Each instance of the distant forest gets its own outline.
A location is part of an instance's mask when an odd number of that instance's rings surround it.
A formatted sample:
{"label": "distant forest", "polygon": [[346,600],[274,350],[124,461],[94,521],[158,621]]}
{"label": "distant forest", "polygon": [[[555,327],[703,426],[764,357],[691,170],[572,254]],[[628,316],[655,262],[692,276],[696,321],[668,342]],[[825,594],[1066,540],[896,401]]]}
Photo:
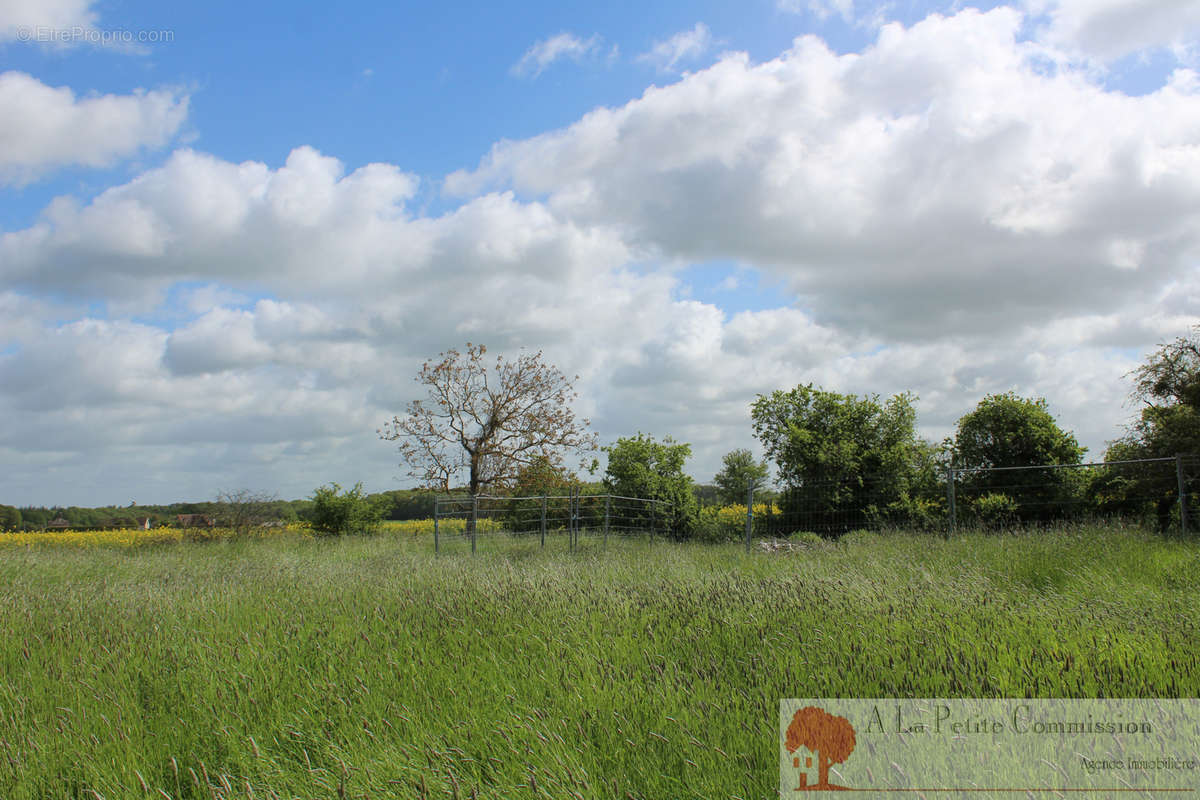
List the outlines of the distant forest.
{"label": "distant forest", "polygon": [[[207,502],[181,502],[164,505],[149,505],[109,506],[93,508],[79,507],[16,507],[0,505],[0,530],[41,530],[57,519],[64,519],[71,529],[133,528],[143,519],[149,518],[152,527],[175,525],[178,516],[198,514],[210,517],[219,526],[229,515],[230,510],[227,504],[207,500]],[[434,492],[426,490],[393,490],[369,495],[368,501],[379,508],[384,519],[391,520],[426,519],[432,517]],[[295,500],[271,500],[263,503],[259,517],[269,521],[283,523],[308,521],[313,503],[311,499]],[[717,489],[710,485],[693,485],[694,491],[701,506],[717,504]],[[580,487],[583,493],[603,493],[602,485],[586,483]],[[451,494],[467,494],[465,488]]]}

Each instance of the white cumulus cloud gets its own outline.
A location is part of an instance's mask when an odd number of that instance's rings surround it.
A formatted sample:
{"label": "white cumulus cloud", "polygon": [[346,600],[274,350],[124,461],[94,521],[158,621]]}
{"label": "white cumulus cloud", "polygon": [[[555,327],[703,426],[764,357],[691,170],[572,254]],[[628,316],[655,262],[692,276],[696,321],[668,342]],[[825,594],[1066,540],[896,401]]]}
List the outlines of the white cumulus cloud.
{"label": "white cumulus cloud", "polygon": [[37,41],[37,28],[59,31],[69,31],[73,29],[94,30],[99,16],[94,9],[95,0],[0,0],[0,40]]}
{"label": "white cumulus cloud", "polygon": [[1185,52],[1194,50],[1200,40],[1200,4],[1192,0],[1094,0],[1032,0],[1027,4],[1034,13],[1044,13],[1048,21],[1039,32],[1042,39],[1075,54],[1105,62],[1114,60],[1131,53],[1158,48],[1167,48]]}
{"label": "white cumulus cloud", "polygon": [[1194,268],[1200,249],[1200,103],[1193,74],[1183,71],[1159,90],[1138,98],[1106,90],[1077,69],[1042,70],[1037,45],[1019,40],[1022,16],[1011,8],[930,17],[908,29],[894,22],[882,28],[875,43],[860,53],[838,55],[813,36],[799,39],[787,54],[759,65],[736,53],[666,88],[653,88],[623,107],[595,110],[568,128],[496,146],[475,171],[450,175],[448,189],[467,193],[499,185],[548,199],[549,208],[571,220],[619,229],[627,241],[665,259],[688,261],[729,260],[754,264],[782,280],[821,321],[889,336],[934,338],[956,330],[1003,330],[1067,310],[1111,310],[1144,298]]}
{"label": "white cumulus cloud", "polygon": [[[470,340],[510,356],[530,347],[579,380],[579,413],[592,419],[604,443],[640,430],[692,443],[689,472],[708,481],[729,449],[754,445],[747,411],[756,394],[806,383],[857,394],[915,392],[922,434],[938,440],[988,392],[1046,397],[1054,414],[1099,456],[1129,416],[1124,376],[1155,344],[1185,332],[1200,308],[1200,109],[1195,75],[1183,69],[1158,90],[1136,98],[1106,89],[1083,67],[1044,68],[1045,45],[1022,38],[1023,15],[1003,8],[931,17],[911,27],[887,24],[861,52],[840,54],[812,36],[762,64],[736,54],[616,108],[598,108],[562,130],[496,146],[477,168],[446,181],[462,203],[436,216],[415,209],[418,179],[399,165],[379,163],[348,171],[333,155],[300,146],[278,167],[182,149],[160,165],[90,198],[54,200],[32,225],[0,234],[0,460],[12,501],[95,503],[207,498],[232,485],[264,487],[295,498],[330,480],[375,491],[406,484],[393,447],[378,440],[374,430],[421,393],[411,378],[425,359]],[[712,261],[788,288],[776,307],[734,313],[687,296],[680,267]]]}
{"label": "white cumulus cloud", "polygon": [[179,90],[163,89],[120,95],[77,96],[69,87],[51,87],[24,72],[9,71],[0,74],[0,183],[25,184],[50,171],[66,166],[106,167],[147,149],[164,146],[176,135],[187,118],[190,97]]}

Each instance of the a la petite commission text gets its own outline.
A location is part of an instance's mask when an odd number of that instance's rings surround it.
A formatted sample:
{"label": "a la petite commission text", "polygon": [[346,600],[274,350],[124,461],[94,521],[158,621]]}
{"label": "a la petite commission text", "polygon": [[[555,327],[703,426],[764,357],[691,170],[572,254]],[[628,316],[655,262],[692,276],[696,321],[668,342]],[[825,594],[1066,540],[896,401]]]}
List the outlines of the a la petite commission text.
{"label": "a la petite commission text", "polygon": [[875,705],[865,732],[885,733],[980,734],[999,734],[1007,731],[1022,734],[1086,735],[1149,734],[1153,729],[1149,722],[1126,720],[1118,713],[1115,719],[1096,719],[1089,713],[1085,719],[1049,719],[1035,718],[1029,705],[1017,704],[1005,718],[953,714],[949,706],[942,705],[926,709],[906,709],[898,704],[893,711]]}

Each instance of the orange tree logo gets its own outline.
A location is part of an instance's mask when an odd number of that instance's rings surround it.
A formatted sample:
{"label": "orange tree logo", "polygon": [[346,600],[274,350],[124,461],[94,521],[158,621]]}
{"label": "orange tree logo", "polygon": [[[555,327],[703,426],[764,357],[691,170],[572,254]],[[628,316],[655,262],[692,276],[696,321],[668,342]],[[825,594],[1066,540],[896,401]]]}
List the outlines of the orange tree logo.
{"label": "orange tree logo", "polygon": [[839,790],[849,788],[829,783],[829,767],[844,762],[854,750],[856,742],[854,728],[846,718],[832,715],[818,707],[808,706],[797,710],[786,730],[785,748],[794,756],[793,767],[800,767],[801,756],[805,759],[804,770],[812,767],[812,753],[817,757],[818,781],[814,784],[808,783],[808,771],[801,771],[800,784],[795,790]]}

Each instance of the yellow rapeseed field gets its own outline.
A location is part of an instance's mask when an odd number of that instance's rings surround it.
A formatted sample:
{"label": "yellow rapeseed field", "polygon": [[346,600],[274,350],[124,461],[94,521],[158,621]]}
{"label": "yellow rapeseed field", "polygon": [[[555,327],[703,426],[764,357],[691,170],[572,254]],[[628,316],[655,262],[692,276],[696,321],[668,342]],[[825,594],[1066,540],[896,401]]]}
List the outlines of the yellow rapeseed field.
{"label": "yellow rapeseed field", "polygon": [[[733,504],[704,510],[710,512],[718,522],[735,525],[740,524],[744,525],[747,511],[745,504]],[[753,507],[754,516],[764,516],[768,514],[779,515],[783,512],[777,504],[772,504],[769,509],[766,503],[755,503]]]}
{"label": "yellow rapeseed field", "polygon": [[[384,532],[421,537],[432,537],[434,529],[433,519],[389,521],[382,523],[381,528]],[[438,529],[440,534],[463,534],[465,529],[466,520],[461,518],[439,519]],[[477,520],[477,533],[493,533],[501,531],[502,527],[497,521],[487,518]]]}
{"label": "yellow rapeseed field", "polygon": [[[0,532],[0,547],[73,547],[77,548],[106,547],[128,548],[181,542],[218,541],[239,538],[274,538],[284,536],[313,536],[312,528],[304,523],[294,523],[284,526],[258,527],[240,532],[231,528],[173,528],[165,527],[150,529],[64,530],[10,533]],[[379,531],[389,534],[433,538],[433,519],[400,521],[386,521],[380,524]],[[465,526],[465,519],[449,519],[439,521],[439,531],[444,534],[463,534]],[[490,519],[480,519],[478,523],[478,533],[494,533],[501,530],[500,523]]]}
{"label": "yellow rapeseed field", "polygon": [[[293,523],[284,526],[260,527],[240,532],[232,528],[176,528],[164,527],[151,529],[65,530],[9,533],[0,532],[0,547],[113,547],[126,548],[182,542],[217,541],[239,538],[272,538],[284,536],[313,536],[310,526],[304,523]],[[433,519],[385,521],[378,526],[379,532],[395,535],[432,539],[434,527]],[[745,524],[745,505],[733,505],[719,508],[703,509],[701,516],[714,518],[721,525],[735,531]],[[439,532],[445,535],[464,534],[466,520],[459,518],[439,520]],[[499,520],[484,518],[478,520],[478,533],[483,534],[503,532],[504,528]],[[766,514],[767,507],[761,504],[755,504],[755,515]],[[779,507],[773,507],[772,512],[778,515]]]}
{"label": "yellow rapeseed field", "polygon": [[126,548],[191,541],[217,541],[235,538],[271,538],[289,535],[312,536],[311,529],[305,524],[291,524],[286,526],[254,528],[247,532],[239,532],[231,528],[157,528],[151,529],[61,530],[32,532],[0,533],[0,547],[37,547],[50,546],[83,548],[98,547],[117,547]]}

